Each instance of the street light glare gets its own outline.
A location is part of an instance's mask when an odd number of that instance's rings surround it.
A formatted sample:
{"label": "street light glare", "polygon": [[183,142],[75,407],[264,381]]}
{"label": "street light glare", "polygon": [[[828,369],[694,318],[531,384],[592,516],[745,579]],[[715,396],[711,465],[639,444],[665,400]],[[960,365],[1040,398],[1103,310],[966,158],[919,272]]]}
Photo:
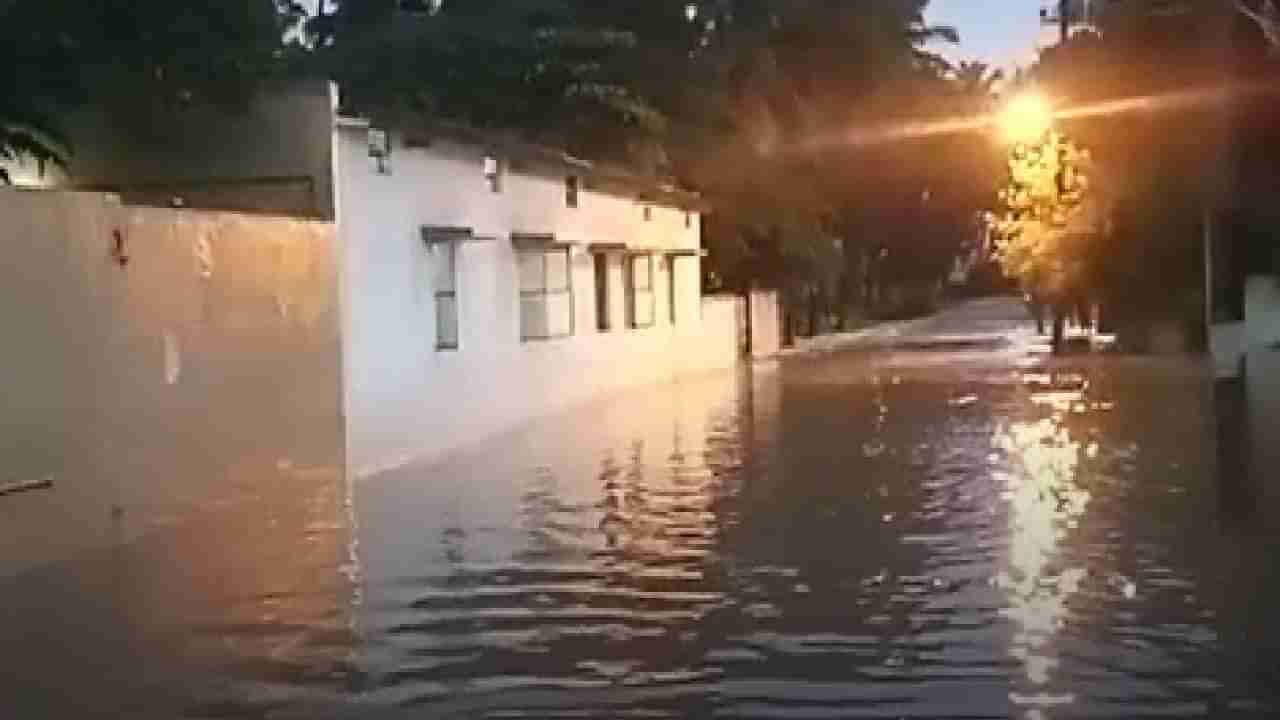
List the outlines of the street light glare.
{"label": "street light glare", "polygon": [[1000,131],[1005,140],[1012,143],[1025,142],[1033,142],[1039,139],[1050,129],[1053,119],[1053,109],[1047,97],[1037,92],[1030,92],[1017,95],[1012,98],[999,114],[998,122]]}

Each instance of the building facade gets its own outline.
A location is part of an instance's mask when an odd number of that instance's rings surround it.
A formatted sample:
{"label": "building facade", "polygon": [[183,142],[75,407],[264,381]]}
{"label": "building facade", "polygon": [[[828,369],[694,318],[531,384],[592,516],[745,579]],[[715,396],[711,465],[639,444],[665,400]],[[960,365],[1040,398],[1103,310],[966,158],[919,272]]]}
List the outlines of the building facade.
{"label": "building facade", "polygon": [[446,124],[349,117],[339,113],[336,88],[318,80],[267,92],[242,114],[206,109],[156,119],[151,128],[121,127],[102,117],[73,117],[71,135],[76,151],[67,170],[17,177],[35,187],[110,193],[125,205],[316,219],[333,227],[336,290],[341,300],[341,394],[347,471],[357,477],[457,448],[559,409],[630,386],[735,364],[740,340],[735,301],[701,297],[701,201],[673,187],[502,136]]}
{"label": "building facade", "polygon": [[555,410],[633,385],[734,364],[737,327],[733,303],[703,300],[700,289],[700,211],[696,197],[599,172],[581,161],[516,143],[480,140],[455,130],[380,128],[363,119],[335,117],[333,140],[337,233],[342,267],[344,387],[349,467],[360,477],[468,443]]}

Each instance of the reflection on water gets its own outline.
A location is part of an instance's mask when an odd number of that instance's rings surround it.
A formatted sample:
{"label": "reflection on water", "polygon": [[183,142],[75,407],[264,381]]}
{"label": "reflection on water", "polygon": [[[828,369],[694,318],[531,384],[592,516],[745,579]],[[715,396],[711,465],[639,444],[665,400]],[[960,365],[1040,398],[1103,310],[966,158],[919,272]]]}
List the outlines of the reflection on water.
{"label": "reflection on water", "polygon": [[[171,687],[173,717],[569,717],[896,718],[1269,717],[1280,708],[1273,555],[1264,541],[1221,526],[1207,423],[1209,396],[1197,366],[1096,358],[1072,368],[882,353],[803,360],[656,388],[570,413],[434,464],[358,483],[353,508],[324,497],[352,538],[308,517],[286,517],[288,487],[273,506],[278,530],[234,543],[171,546],[139,554],[128,587],[148,577],[148,608],[182,605],[172,593],[198,587],[205,607],[187,607],[168,627],[187,627],[186,650],[114,640],[154,666],[192,653],[189,637],[201,638],[200,686],[137,682],[133,688]],[[173,568],[196,558],[228,565],[201,585]],[[144,609],[129,616],[134,629],[153,624]],[[358,594],[340,594],[348,579],[358,581]],[[158,705],[138,700],[136,717]]]}
{"label": "reflection on water", "polygon": [[1220,638],[1216,613],[1199,589],[1208,583],[1214,527],[1204,522],[1203,504],[1214,498],[1201,419],[1206,411],[1199,372],[1101,361],[1090,367],[1022,372],[1011,366],[913,364],[914,358],[848,355],[757,370],[755,377],[701,381],[565,418],[562,424],[506,438],[504,454],[467,457],[362,487],[362,527],[387,529],[365,545],[369,587],[366,707],[460,717],[997,717],[1198,716],[1219,712],[1265,715],[1276,698],[1268,686],[1225,677],[1222,663],[1250,663],[1251,649]]}
{"label": "reflection on water", "polygon": [[1043,690],[1058,663],[1052,641],[1068,620],[1067,603],[1079,590],[1088,570],[1081,566],[1061,567],[1057,549],[1079,525],[1079,518],[1086,512],[1091,498],[1089,491],[1076,482],[1081,447],[1062,423],[1062,413],[1082,404],[1084,381],[1071,383],[1080,388],[1033,394],[1031,401],[1048,405],[1058,411],[1050,417],[997,426],[992,445],[1004,453],[1012,469],[993,471],[993,479],[1006,487],[1002,495],[1009,503],[1009,571],[998,574],[994,582],[1008,593],[1008,606],[1000,613],[1016,624],[1010,654],[1023,664],[1027,681],[1037,690],[1032,694],[1011,693],[1010,698],[1016,705],[1029,707],[1028,718],[1043,718],[1043,709],[1072,703],[1076,697],[1071,693],[1050,693]]}

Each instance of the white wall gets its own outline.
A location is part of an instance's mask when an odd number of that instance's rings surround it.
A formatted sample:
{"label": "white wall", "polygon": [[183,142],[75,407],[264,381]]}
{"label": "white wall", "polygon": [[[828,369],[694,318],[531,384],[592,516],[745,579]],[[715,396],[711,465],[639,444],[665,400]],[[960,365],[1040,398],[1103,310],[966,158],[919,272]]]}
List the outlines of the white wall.
{"label": "white wall", "polygon": [[1280,344],[1280,279],[1270,275],[1258,275],[1247,278],[1245,292],[1245,329],[1247,346],[1251,350]]}
{"label": "white wall", "polygon": [[1209,343],[1216,378],[1238,378],[1246,346],[1246,327],[1243,321],[1233,323],[1213,323],[1209,325]]}
{"label": "white wall", "polygon": [[[1280,349],[1276,349],[1280,344],[1280,281],[1270,274],[1248,277],[1245,288],[1245,305],[1246,403],[1248,409],[1249,447],[1251,451],[1250,472],[1253,478],[1262,481],[1275,477],[1277,465],[1280,461],[1280,446],[1275,441],[1275,428],[1280,427]],[[1264,491],[1273,498],[1280,494],[1272,482],[1264,482]]]}
{"label": "white wall", "polygon": [[1242,358],[1280,343],[1280,282],[1272,275],[1257,275],[1247,278],[1245,285],[1245,318],[1243,322],[1209,324],[1210,347],[1217,375],[1221,377],[1233,377],[1238,375]]}
{"label": "white wall", "polygon": [[[643,329],[625,328],[620,256],[610,257],[612,332],[596,331],[593,262],[587,243],[624,243],[634,247],[695,250],[699,247],[699,218],[694,213],[687,228],[683,209],[655,206],[647,223],[637,201],[582,189],[578,208],[565,207],[563,179],[505,173],[502,193],[491,193],[483,176],[481,150],[438,140],[428,149],[407,149],[396,140],[387,176],[376,173],[368,156],[365,129],[340,126],[335,132],[338,230],[342,252],[344,376],[349,466],[358,477],[462,446],[517,424],[622,387],[668,378],[680,372],[727,367],[735,363],[732,307],[701,306],[699,258],[677,258],[677,326],[669,325],[667,265],[657,262],[655,327]],[[510,240],[511,233],[553,233],[558,242],[576,243],[571,255],[575,334],[569,338],[521,343],[515,252]],[[460,349],[453,351],[436,350],[431,254],[420,238],[421,225],[470,227],[481,241],[460,244],[457,252]]]}
{"label": "white wall", "polygon": [[781,348],[781,315],[777,290],[755,290],[750,294],[751,312],[751,349],[753,357],[766,358],[777,354]]}

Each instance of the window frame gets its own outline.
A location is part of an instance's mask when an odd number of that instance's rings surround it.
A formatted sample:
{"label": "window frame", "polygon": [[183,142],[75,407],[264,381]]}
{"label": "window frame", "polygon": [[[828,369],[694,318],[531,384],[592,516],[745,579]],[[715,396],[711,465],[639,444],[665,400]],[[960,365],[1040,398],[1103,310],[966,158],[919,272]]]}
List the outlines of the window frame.
{"label": "window frame", "polygon": [[[471,228],[440,227],[422,226],[421,231],[421,238],[431,254],[432,272],[432,292],[435,327],[435,341],[434,346],[436,351],[458,351],[461,347],[461,320],[458,287],[459,283],[458,260],[458,245],[474,238]],[[452,309],[454,337],[452,344],[442,340],[441,308],[445,300],[452,300]],[[442,275],[438,263],[447,262],[450,290],[441,290],[439,280]],[[436,253],[448,253],[440,256]]]}
{"label": "window frame", "polygon": [[[654,287],[655,281],[654,252],[636,252],[627,254],[627,263],[625,277],[627,294],[627,324],[630,329],[645,329],[654,327],[656,323],[656,295]],[[635,280],[636,275],[634,262],[641,260],[648,262],[647,285],[644,289],[637,286]],[[638,310],[640,297],[643,293],[648,296],[649,311],[647,322],[640,322]]]}
{"label": "window frame", "polygon": [[[458,351],[461,345],[460,334],[460,314],[458,302],[458,294],[457,241],[448,241],[440,244],[438,250],[445,252],[447,256],[438,258],[436,262],[447,262],[451,289],[442,291],[438,286],[433,288],[435,318],[436,322],[436,337],[435,350],[440,351]],[[453,331],[453,338],[451,343],[444,340],[442,333],[443,325],[441,321],[442,313],[441,308],[444,300],[452,301]]]}
{"label": "window frame", "polygon": [[[573,274],[571,245],[557,243],[535,244],[519,244],[515,245],[518,297],[520,308],[518,316],[520,343],[556,340],[571,337],[575,334],[575,301],[573,287]],[[548,304],[548,297],[563,296],[568,299],[567,308],[568,317],[567,330],[563,333],[549,333],[545,335],[530,335],[524,323],[523,305],[528,299],[541,298],[544,309]],[[523,286],[523,280],[520,276],[521,256],[526,254],[539,255],[541,262],[541,288],[529,290]],[[564,253],[565,271],[565,283],[562,289],[553,289],[549,286],[547,255]]]}
{"label": "window frame", "polygon": [[678,256],[673,254],[664,255],[667,268],[667,281],[668,322],[670,326],[675,327],[678,319],[677,306],[678,296],[676,282],[676,269]]}
{"label": "window frame", "polygon": [[609,290],[609,254],[602,252],[593,253],[593,265],[594,299],[596,318],[596,330],[600,333],[608,333],[614,330],[611,314],[612,308]]}
{"label": "window frame", "polygon": [[578,175],[567,175],[565,178],[565,205],[567,208],[576,209],[580,207],[581,191],[581,181]]}

